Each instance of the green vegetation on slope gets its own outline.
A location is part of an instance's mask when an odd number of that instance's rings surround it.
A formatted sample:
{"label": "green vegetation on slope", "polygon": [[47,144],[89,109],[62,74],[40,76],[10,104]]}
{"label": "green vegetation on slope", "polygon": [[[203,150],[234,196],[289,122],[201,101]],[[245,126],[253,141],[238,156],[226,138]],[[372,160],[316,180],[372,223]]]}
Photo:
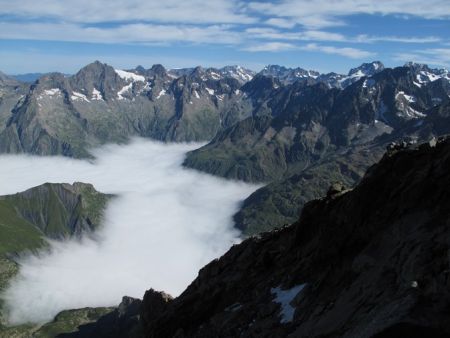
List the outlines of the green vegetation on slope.
{"label": "green vegetation on slope", "polygon": [[361,179],[366,169],[380,158],[384,152],[384,147],[374,147],[369,151],[358,149],[341,156],[336,156],[302,171],[298,174],[290,176],[285,179],[273,182],[264,187],[257,190],[247,198],[239,212],[235,214],[234,219],[237,227],[242,231],[244,236],[256,235],[262,232],[269,231],[287,224],[291,224],[298,219],[301,210],[308,201],[324,197],[328,189],[333,183],[341,183],[347,187],[351,187]]}
{"label": "green vegetation on slope", "polygon": [[[4,289],[19,270],[19,266],[14,262],[13,258],[28,252],[34,252],[47,246],[46,238],[63,239],[72,236],[79,236],[84,232],[90,232],[99,226],[107,203],[111,196],[97,192],[91,184],[77,183],[71,184],[53,184],[47,183],[13,195],[0,196],[0,291]],[[2,315],[2,303],[0,299],[0,337],[55,337],[57,333],[74,332],[78,326],[95,320],[111,310],[110,308],[85,309],[66,311],[57,316],[54,321],[45,325],[41,328],[34,325],[23,325],[12,327],[1,326],[4,321]]]}
{"label": "green vegetation on slope", "polygon": [[60,334],[76,332],[79,326],[96,321],[101,317],[113,311],[116,308],[110,307],[100,307],[98,308],[84,308],[80,309],[63,311],[58,314],[53,321],[42,326],[34,333],[33,337],[40,338],[53,338]]}

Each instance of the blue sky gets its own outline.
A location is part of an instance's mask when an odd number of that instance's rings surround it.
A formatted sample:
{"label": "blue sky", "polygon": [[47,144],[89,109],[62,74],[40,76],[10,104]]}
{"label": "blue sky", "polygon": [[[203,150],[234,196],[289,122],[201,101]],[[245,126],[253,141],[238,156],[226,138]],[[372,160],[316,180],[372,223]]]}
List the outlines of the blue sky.
{"label": "blue sky", "polygon": [[0,70],[9,74],[56,71],[73,73],[83,66],[97,59],[120,68],[133,68],[138,65],[148,68],[153,64],[160,63],[169,68],[188,67],[199,65],[216,67],[232,64],[238,64],[258,71],[268,63],[323,71],[347,72],[349,68],[374,60],[380,60],[387,66],[401,65],[407,61],[426,63],[434,67],[450,67],[450,0],[389,0],[289,0],[267,1],[211,0],[130,0],[126,1],[110,0],[0,0]]}

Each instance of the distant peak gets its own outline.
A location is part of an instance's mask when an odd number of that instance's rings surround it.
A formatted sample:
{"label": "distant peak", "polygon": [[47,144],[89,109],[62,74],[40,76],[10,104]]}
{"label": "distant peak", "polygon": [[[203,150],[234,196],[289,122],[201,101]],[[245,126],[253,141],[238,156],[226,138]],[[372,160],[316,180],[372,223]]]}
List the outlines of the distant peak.
{"label": "distant peak", "polygon": [[137,71],[137,72],[142,74],[145,73],[145,68],[141,65],[137,65],[139,66],[135,67],[135,71]]}
{"label": "distant peak", "polygon": [[152,72],[158,75],[162,76],[166,74],[167,73],[166,69],[163,65],[159,64],[154,64],[151,69]]}
{"label": "distant peak", "polygon": [[359,67],[353,68],[349,71],[348,75],[350,76],[355,75],[367,76],[371,76],[385,69],[385,67],[383,63],[379,61],[373,61],[373,62],[361,64]]}
{"label": "distant peak", "polygon": [[100,61],[97,60],[83,67],[80,71],[83,70],[95,70],[99,69],[110,68],[112,69],[112,67],[105,63],[100,62]]}
{"label": "distant peak", "polygon": [[204,72],[204,68],[201,66],[197,66],[193,69],[192,74],[200,74]]}

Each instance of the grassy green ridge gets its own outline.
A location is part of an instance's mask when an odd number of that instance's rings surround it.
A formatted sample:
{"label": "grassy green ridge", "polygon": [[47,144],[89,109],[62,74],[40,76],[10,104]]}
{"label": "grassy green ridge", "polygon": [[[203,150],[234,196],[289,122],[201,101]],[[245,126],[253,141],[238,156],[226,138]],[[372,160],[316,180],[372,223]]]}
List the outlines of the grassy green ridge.
{"label": "grassy green ridge", "polygon": [[[53,184],[47,183],[17,194],[0,197],[0,224],[5,224],[5,235],[2,241],[16,241],[18,236],[8,236],[8,231],[23,231],[20,239],[29,237],[35,240],[39,237],[64,238],[88,230],[94,230],[100,223],[103,211],[110,196],[97,192],[92,185],[80,183],[68,184]],[[25,249],[33,249],[27,245]]]}
{"label": "grassy green ridge", "polygon": [[[108,202],[112,196],[98,192],[91,184],[77,183],[71,184],[53,184],[47,183],[13,195],[0,196],[0,291],[6,288],[8,284],[19,271],[19,266],[13,259],[27,252],[34,252],[47,246],[47,238],[60,239],[67,238],[71,236],[80,236],[83,232],[95,230],[101,223],[102,216]],[[0,338],[13,337],[27,338],[32,337],[54,337],[60,333],[74,332],[78,326],[94,321],[112,309],[106,308],[84,309],[65,311],[56,317],[54,321],[41,327],[34,325],[23,325],[12,327],[5,327],[2,312],[2,303],[0,299]]]}
{"label": "grassy green ridge", "polygon": [[245,237],[254,235],[290,224],[297,220],[303,207],[308,201],[325,196],[329,187],[334,183],[340,183],[349,188],[360,181],[368,167],[379,159],[384,152],[384,147],[372,147],[370,152],[359,149],[344,155],[334,157],[310,167],[284,179],[275,181],[256,191],[247,198],[241,208],[234,216],[236,227],[240,229]]}
{"label": "grassy green ridge", "polygon": [[41,326],[28,324],[11,327],[4,327],[0,326],[0,338],[53,338],[63,334],[78,332],[78,327],[82,325],[97,321],[101,317],[113,311],[116,308],[110,307],[100,307],[98,308],[86,308],[62,311],[56,316],[54,320]]}

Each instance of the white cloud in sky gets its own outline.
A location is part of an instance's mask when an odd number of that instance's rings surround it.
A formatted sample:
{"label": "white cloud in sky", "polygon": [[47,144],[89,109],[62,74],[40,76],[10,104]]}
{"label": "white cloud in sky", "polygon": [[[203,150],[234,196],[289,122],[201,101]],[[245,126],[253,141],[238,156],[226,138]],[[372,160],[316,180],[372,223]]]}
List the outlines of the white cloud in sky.
{"label": "white cloud in sky", "polygon": [[311,43],[304,46],[300,47],[301,50],[319,52],[344,56],[350,58],[357,59],[361,59],[375,56],[377,54],[356,48],[344,47],[339,47],[320,45],[313,43]]}
{"label": "white cloud in sky", "polygon": [[385,42],[394,42],[419,44],[428,43],[437,43],[442,41],[442,39],[434,36],[414,37],[386,36],[379,36],[360,34],[355,37],[342,35],[343,34],[320,30],[291,31],[287,32],[277,29],[265,27],[254,27],[246,29],[246,32],[250,38],[263,39],[302,41],[321,41],[349,43],[355,43],[360,44],[364,43]]}
{"label": "white cloud in sky", "polygon": [[60,20],[64,22],[92,23],[105,22],[122,22],[139,21],[169,23],[192,23],[196,24],[215,23],[237,23],[242,24],[254,22],[255,18],[245,14],[239,2],[235,0],[187,0],[183,1],[175,0],[129,0],[125,1],[121,0],[83,0],[71,1],[49,0],[38,1],[32,0],[0,0],[0,14],[6,14],[29,18],[43,17]]}
{"label": "white cloud in sky", "polygon": [[249,37],[260,39],[284,40],[313,41],[328,41],[341,42],[346,41],[346,37],[344,35],[337,33],[322,31],[309,30],[305,31],[289,32],[284,32],[276,29],[263,27],[255,27],[249,28],[246,31]]}
{"label": "white cloud in sky", "polygon": [[354,40],[356,42],[367,43],[380,42],[388,42],[411,43],[416,44],[429,43],[436,43],[442,41],[442,39],[438,37],[433,36],[417,37],[410,37],[388,36],[373,36],[362,34],[357,36]]}
{"label": "white cloud in sky", "polygon": [[238,182],[228,181],[180,167],[185,153],[199,145],[165,144],[143,140],[137,140],[126,146],[112,145],[104,147],[95,152],[97,159],[94,163],[58,157],[0,156],[1,195],[15,193],[46,182],[71,182],[78,181],[93,183],[98,190],[119,195],[108,206],[103,227],[98,233],[98,241],[87,238],[81,241],[54,242],[51,253],[23,258],[19,274],[2,296],[5,300],[11,322],[16,323],[28,321],[48,321],[61,310],[92,306],[116,306],[124,295],[141,297],[149,287],[168,292],[175,296],[182,292],[197,275],[199,269],[213,259],[221,255],[234,243],[238,242],[238,233],[232,226],[232,215],[238,210],[238,203],[258,187]]}
{"label": "white cloud in sky", "polygon": [[169,43],[181,41],[191,43],[228,44],[236,44],[242,41],[241,35],[234,31],[232,31],[228,25],[213,25],[203,26],[181,25],[159,25],[138,23],[122,25],[115,27],[106,28],[102,27],[91,27],[78,24],[56,23],[16,23],[4,22],[0,24],[0,39],[26,39],[56,41],[86,42],[95,43]]}
{"label": "white cloud in sky", "polygon": [[431,48],[427,49],[417,50],[410,53],[396,53],[393,58],[398,61],[403,62],[412,61],[440,67],[450,67],[450,48]]}
{"label": "white cloud in sky", "polygon": [[299,48],[295,45],[290,43],[280,42],[266,42],[268,43],[263,43],[259,44],[251,45],[244,48],[241,50],[252,52],[277,52],[297,49]]}
{"label": "white cloud in sky", "polygon": [[[331,31],[334,28],[347,25],[348,16],[363,14],[370,15],[394,15],[398,21],[413,16],[429,19],[450,20],[450,0],[431,0],[426,2],[421,0],[375,0],[300,0],[256,1],[250,2],[239,0],[187,0],[183,1],[173,0],[158,1],[154,0],[130,0],[125,3],[120,0],[85,0],[71,1],[49,0],[38,1],[32,0],[0,0],[0,16],[11,16],[0,23],[0,39],[15,40],[35,40],[77,42],[105,44],[159,45],[170,46],[177,44],[205,44],[227,46],[240,51],[281,52],[295,49],[302,50],[313,50],[320,53],[339,55],[346,58],[362,58],[374,54],[361,48],[355,48],[355,44],[386,42],[413,44],[438,43],[441,47],[444,42],[440,37],[428,36],[376,36],[365,34],[363,27],[356,28],[353,36]],[[325,42],[340,44],[340,46],[317,46],[316,42]],[[312,41],[313,45],[302,46],[301,41]]]}
{"label": "white cloud in sky", "polygon": [[376,1],[370,0],[283,0],[276,2],[250,2],[249,8],[259,13],[296,22],[298,24],[313,28],[319,28],[345,25],[344,17],[357,14],[370,14],[391,15],[396,14],[417,16],[428,19],[435,19],[450,18],[450,2],[446,0],[431,0],[427,1],[417,0],[380,0]]}
{"label": "white cloud in sky", "polygon": [[286,29],[293,28],[296,24],[296,23],[290,20],[279,18],[271,18],[267,20],[264,22],[268,25],[283,28],[288,28]]}
{"label": "white cloud in sky", "polygon": [[277,52],[293,50],[299,50],[311,52],[322,52],[322,53],[338,55],[353,59],[363,59],[375,56],[377,54],[356,48],[344,47],[337,47],[317,44],[315,43],[311,43],[304,45],[299,46],[294,44],[283,42],[271,42],[265,43],[257,44],[246,47],[245,51],[256,52]]}

